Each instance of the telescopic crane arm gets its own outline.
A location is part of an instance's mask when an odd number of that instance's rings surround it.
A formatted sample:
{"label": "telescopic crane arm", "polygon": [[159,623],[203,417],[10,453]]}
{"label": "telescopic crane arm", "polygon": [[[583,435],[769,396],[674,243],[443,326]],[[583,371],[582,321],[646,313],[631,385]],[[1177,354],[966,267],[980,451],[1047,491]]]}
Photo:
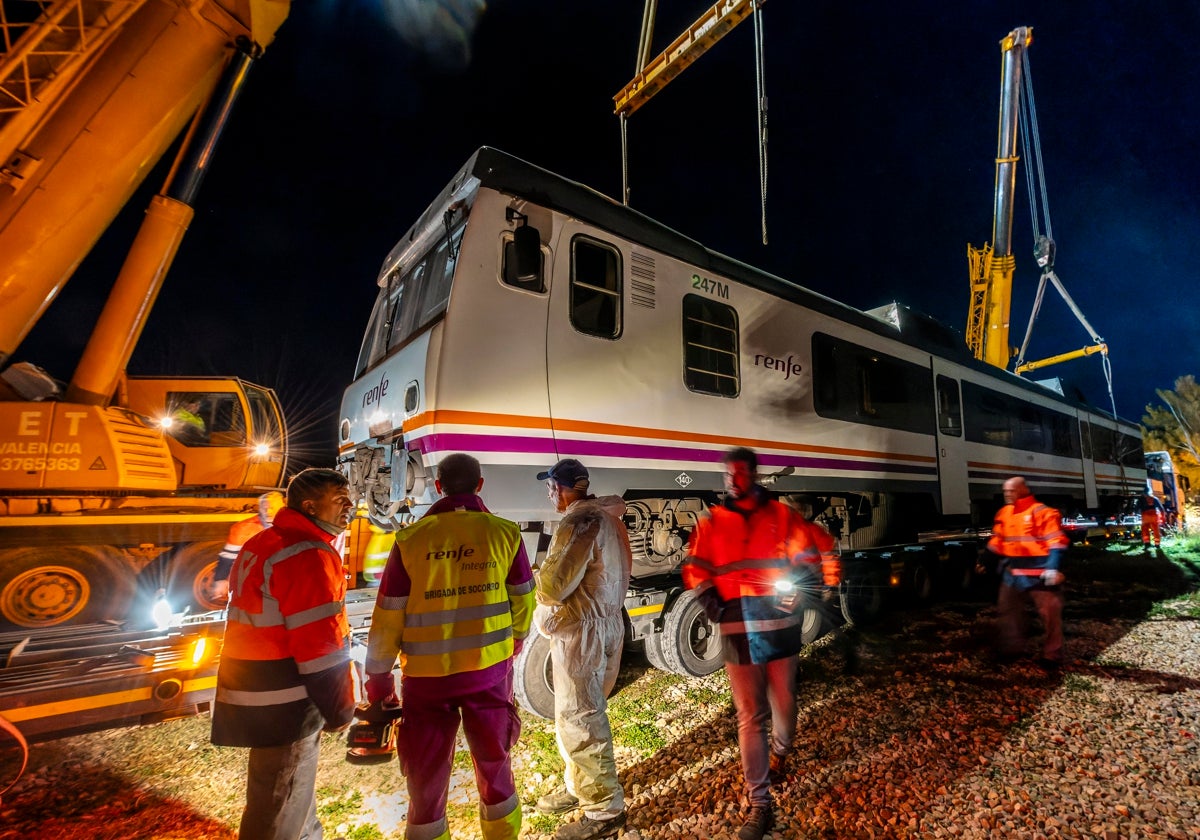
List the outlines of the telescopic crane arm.
{"label": "telescopic crane arm", "polygon": [[[1005,370],[1015,355],[1014,373],[1019,375],[1051,365],[1099,353],[1107,357],[1107,345],[1093,329],[1054,271],[1055,244],[1052,236],[1031,82],[1029,78],[1027,49],[1032,42],[1032,28],[1022,27],[1013,30],[1001,42],[1002,66],[998,145],[996,161],[992,241],[979,249],[968,245],[971,285],[971,295],[965,340],[975,357]],[[1018,133],[1026,156],[1026,172],[1035,242],[1034,255],[1042,274],[1022,345],[1017,351],[1009,344],[1012,289],[1015,263],[1012,247],[1012,225],[1018,155]],[[1093,344],[1033,362],[1024,361],[1034,326],[1048,285],[1053,285],[1076,318],[1088,332]],[[1045,221],[1046,235],[1041,235],[1039,218]],[[1034,171],[1041,190],[1035,188]]]}
{"label": "telescopic crane arm", "polygon": [[971,299],[966,332],[967,343],[975,357],[1005,370],[1012,356],[1009,339],[1012,285],[1015,262],[1012,246],[1012,223],[1016,181],[1018,125],[1022,63],[1022,55],[1032,41],[1032,29],[1020,26],[1001,41],[1002,68],[998,142],[996,161],[992,235],[991,244],[978,249],[968,245],[971,268]]}
{"label": "telescopic crane arm", "polygon": [[[98,239],[213,90],[238,41],[265,48],[290,11],[290,0],[46,0],[38,4],[4,0],[0,13],[0,162],[0,368],[4,367]],[[144,313],[125,313],[131,331],[141,332],[133,323]],[[20,14],[28,8],[40,9],[41,15]]]}

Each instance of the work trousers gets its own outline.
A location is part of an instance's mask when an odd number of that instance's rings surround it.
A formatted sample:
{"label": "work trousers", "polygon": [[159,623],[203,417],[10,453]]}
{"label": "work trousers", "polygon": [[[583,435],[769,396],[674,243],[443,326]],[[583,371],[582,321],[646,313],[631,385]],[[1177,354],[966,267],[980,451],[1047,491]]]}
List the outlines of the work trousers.
{"label": "work trousers", "polygon": [[1061,587],[1048,588],[1040,585],[1023,591],[1014,586],[1001,584],[998,601],[999,635],[999,647],[1001,654],[1016,655],[1023,652],[1025,642],[1026,626],[1024,611],[1024,596],[1028,596],[1033,602],[1041,618],[1044,631],[1043,658],[1060,663],[1063,655],[1062,613],[1064,600]]}
{"label": "work trousers", "polygon": [[1149,545],[1152,533],[1153,537],[1153,542],[1156,547],[1160,546],[1161,540],[1161,528],[1158,516],[1156,514],[1152,516],[1143,515],[1142,519],[1141,536],[1143,545]]}
{"label": "work trousers", "polygon": [[725,664],[737,715],[739,748],[747,794],[751,806],[771,806],[769,774],[770,752],[782,755],[790,752],[795,733],[797,716],[795,691],[798,660],[796,656],[788,656],[763,664]]}
{"label": "work trousers", "polygon": [[397,731],[397,742],[402,771],[406,778],[409,801],[405,840],[436,840],[449,837],[446,815],[449,780],[460,721],[471,754],[480,801],[480,823],[483,840],[516,840],[520,830],[521,814],[509,754],[520,734],[520,722],[513,700],[512,673],[510,669],[506,677],[489,688],[457,696],[413,696],[402,691],[403,717]]}
{"label": "work trousers", "polygon": [[316,814],[315,786],[319,753],[320,731],[310,736],[284,746],[251,748],[249,752],[246,803],[239,829],[238,840],[321,840],[324,832]]}
{"label": "work trousers", "polygon": [[567,790],[578,798],[585,817],[599,820],[612,819],[625,810],[623,791],[619,783],[607,710],[607,697],[615,683],[619,670],[624,629],[622,617],[618,615],[597,619],[588,619],[556,629],[552,637],[551,657],[555,692],[555,725],[557,742],[566,767],[564,774]]}

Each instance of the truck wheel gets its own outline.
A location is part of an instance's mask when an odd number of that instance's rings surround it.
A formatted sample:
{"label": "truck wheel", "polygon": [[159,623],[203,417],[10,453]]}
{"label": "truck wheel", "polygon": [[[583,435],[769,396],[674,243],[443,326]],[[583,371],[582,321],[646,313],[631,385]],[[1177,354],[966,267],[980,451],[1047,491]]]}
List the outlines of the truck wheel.
{"label": "truck wheel", "polygon": [[79,546],[67,546],[56,548],[25,548],[0,552],[0,615],[4,622],[23,627],[38,628],[125,618],[135,587],[132,572],[124,566],[123,560],[108,549]]}
{"label": "truck wheel", "polygon": [[887,579],[883,572],[875,570],[856,570],[846,574],[840,587],[840,603],[843,616],[848,623],[861,625],[869,623],[877,618],[882,611],[887,584]]}
{"label": "truck wheel", "polygon": [[514,658],[514,693],[517,703],[528,712],[541,718],[554,719],[554,694],[551,659],[551,641],[532,630],[526,639],[521,652]]}
{"label": "truck wheel", "polygon": [[827,607],[823,602],[804,607],[802,614],[802,641],[804,645],[812,644],[832,629],[833,623],[827,613]]}
{"label": "truck wheel", "polygon": [[722,667],[721,645],[718,626],[709,620],[692,590],[685,590],[670,606],[664,618],[660,644],[668,671],[684,676],[699,677],[711,674]]}
{"label": "truck wheel", "polygon": [[647,636],[644,641],[644,651],[646,659],[651,666],[659,670],[669,672],[671,671],[666,659],[663,648],[663,641],[665,634],[661,632],[654,632]]}
{"label": "truck wheel", "polygon": [[933,599],[934,593],[934,572],[930,565],[924,562],[915,562],[907,571],[909,593],[915,602],[922,605],[930,603]]}
{"label": "truck wheel", "polygon": [[166,579],[166,597],[175,613],[187,608],[190,614],[223,609],[226,605],[225,599],[215,599],[210,595],[219,553],[225,543],[215,541],[181,545],[176,551],[167,566]]}

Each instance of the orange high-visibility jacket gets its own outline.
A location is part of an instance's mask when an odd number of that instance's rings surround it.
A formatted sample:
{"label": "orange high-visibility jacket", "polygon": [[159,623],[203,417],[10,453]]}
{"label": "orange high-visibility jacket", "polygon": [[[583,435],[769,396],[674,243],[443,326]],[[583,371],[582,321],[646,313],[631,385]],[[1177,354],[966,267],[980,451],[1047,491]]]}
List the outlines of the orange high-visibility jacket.
{"label": "orange high-visibility jacket", "polygon": [[689,545],[690,558],[682,566],[683,583],[702,600],[712,598],[711,591],[719,598],[721,613],[719,620],[725,662],[761,664],[799,653],[801,616],[798,612],[783,612],[778,608],[779,596],[776,584],[784,580],[799,582],[819,579],[820,554],[801,515],[757,489],[760,498],[758,506],[748,513],[725,505],[714,506],[698,520]]}
{"label": "orange high-visibility jacket", "polygon": [[240,553],[230,575],[231,598],[219,669],[211,739],[218,745],[260,747],[286,745],[326,727],[332,729],[350,722],[354,706],[352,674],[349,652],[350,628],[343,609],[346,587],[341,558],[331,545],[334,539],[301,512],[285,507],[276,515],[273,526],[250,538]]}
{"label": "orange high-visibility jacket", "polygon": [[988,549],[1011,560],[1010,570],[1013,574],[1032,573],[1039,575],[1045,570],[1056,567],[1051,553],[1056,549],[1066,549],[1069,543],[1061,527],[1061,515],[1058,511],[1038,502],[1031,494],[999,509],[995,517],[992,535],[988,543]]}

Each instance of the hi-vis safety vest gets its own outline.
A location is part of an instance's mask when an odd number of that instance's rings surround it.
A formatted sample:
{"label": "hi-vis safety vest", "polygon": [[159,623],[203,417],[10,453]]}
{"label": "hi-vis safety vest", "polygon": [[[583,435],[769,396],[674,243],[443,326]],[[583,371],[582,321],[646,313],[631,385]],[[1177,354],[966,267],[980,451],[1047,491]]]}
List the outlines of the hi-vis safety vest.
{"label": "hi-vis safety vest", "polygon": [[[408,596],[396,596],[380,590],[373,620],[399,639],[401,672],[407,677],[437,677],[485,669],[513,656],[514,611],[522,612],[519,623],[527,627],[533,604],[532,581],[516,586],[511,592],[505,581],[522,544],[518,525],[488,513],[469,510],[453,510],[426,517],[398,533],[391,563],[398,555],[412,584]],[[367,673],[390,670],[392,663],[378,663],[368,660]]]}
{"label": "hi-vis safety vest", "polygon": [[1010,571],[1015,575],[1026,571],[1039,573],[1047,568],[1047,558],[1052,550],[1068,548],[1068,540],[1061,528],[1061,516],[1058,511],[1038,502],[1030,495],[1013,504],[1002,507],[996,515],[993,527],[993,533],[988,543],[988,550],[1012,560]]}

